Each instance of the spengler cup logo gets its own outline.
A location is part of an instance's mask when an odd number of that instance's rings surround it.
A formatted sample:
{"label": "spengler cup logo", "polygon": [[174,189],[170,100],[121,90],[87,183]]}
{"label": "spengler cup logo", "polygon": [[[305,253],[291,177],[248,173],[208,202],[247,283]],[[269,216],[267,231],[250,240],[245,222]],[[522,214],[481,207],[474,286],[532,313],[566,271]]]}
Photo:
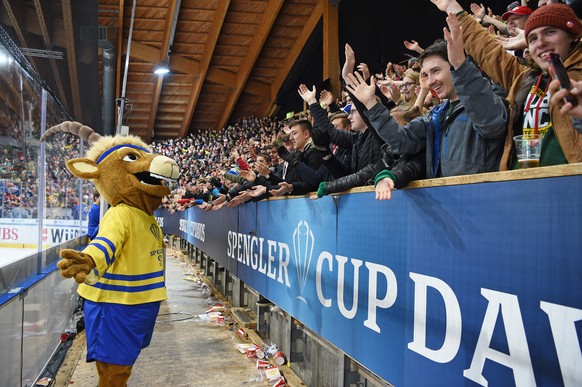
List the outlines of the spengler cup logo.
{"label": "spengler cup logo", "polygon": [[299,283],[299,288],[300,296],[296,297],[307,305],[307,301],[303,296],[304,291],[308,276],[313,254],[314,244],[314,235],[308,223],[302,220],[298,222],[298,224],[293,233],[293,249]]}

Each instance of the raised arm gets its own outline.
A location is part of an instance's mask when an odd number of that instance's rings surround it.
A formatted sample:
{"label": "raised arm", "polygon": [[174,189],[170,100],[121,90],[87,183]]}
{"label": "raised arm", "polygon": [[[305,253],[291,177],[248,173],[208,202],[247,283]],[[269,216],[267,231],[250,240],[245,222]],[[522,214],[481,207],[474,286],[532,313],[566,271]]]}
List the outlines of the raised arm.
{"label": "raised arm", "polygon": [[345,48],[345,60],[344,64],[342,68],[342,77],[345,81],[347,78],[348,74],[352,73],[354,71],[355,63],[355,55],[353,50],[350,45],[346,43]]}
{"label": "raised arm", "polygon": [[452,74],[453,81],[457,94],[463,103],[467,114],[473,123],[477,132],[484,138],[497,138],[505,135],[508,110],[503,99],[495,94],[488,79],[484,77],[476,66],[466,58],[463,47],[463,34],[458,19],[454,14],[450,13],[446,19],[448,28],[444,28],[444,37],[447,42],[447,49],[449,61],[454,70]]}
{"label": "raised arm", "polygon": [[487,14],[487,11],[483,5],[484,4],[477,5],[476,3],[472,3],[470,6],[471,11],[477,20],[481,23],[486,23],[491,24],[496,27],[498,31],[503,31],[508,27],[505,23]]}
{"label": "raised arm", "polygon": [[429,0],[434,4],[442,11],[448,14],[453,13],[457,15],[463,32],[463,37],[464,47],[468,54],[472,56],[483,69],[483,70],[495,83],[499,83],[506,91],[510,89],[514,81],[525,68],[518,61],[516,57],[508,53],[475,19],[467,14],[456,0]]}
{"label": "raised arm", "polygon": [[406,40],[403,42],[405,47],[409,50],[417,52],[418,54],[422,54],[424,51],[424,49],[420,46],[418,42],[414,40],[409,41],[407,40]]}
{"label": "raised arm", "polygon": [[353,95],[363,103],[368,110],[365,113],[369,120],[371,127],[378,134],[381,139],[389,144],[395,153],[400,154],[414,154],[420,151],[425,146],[426,138],[426,127],[423,121],[418,119],[413,121],[405,127],[401,127],[391,116],[389,110],[375,99],[375,77],[372,76],[369,85],[364,81],[361,75],[357,74],[350,74],[348,78],[347,88]]}

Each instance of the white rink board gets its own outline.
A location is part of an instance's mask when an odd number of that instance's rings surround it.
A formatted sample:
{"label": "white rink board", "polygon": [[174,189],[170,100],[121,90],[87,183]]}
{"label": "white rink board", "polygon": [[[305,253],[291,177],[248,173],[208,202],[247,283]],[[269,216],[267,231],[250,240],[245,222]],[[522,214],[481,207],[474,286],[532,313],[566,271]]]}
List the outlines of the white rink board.
{"label": "white rink board", "polygon": [[38,249],[30,248],[10,248],[0,247],[0,268],[1,268],[19,260],[29,256],[38,252]]}

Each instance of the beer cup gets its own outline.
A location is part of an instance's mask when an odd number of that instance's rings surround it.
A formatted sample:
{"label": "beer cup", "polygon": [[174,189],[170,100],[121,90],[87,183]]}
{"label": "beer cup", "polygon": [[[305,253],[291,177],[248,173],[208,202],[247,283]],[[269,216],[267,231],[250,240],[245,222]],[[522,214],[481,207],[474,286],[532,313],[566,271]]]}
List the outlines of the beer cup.
{"label": "beer cup", "polygon": [[518,168],[521,169],[539,167],[539,161],[541,150],[542,140],[542,136],[535,134],[529,134],[527,135],[520,135],[513,137],[515,143],[518,162]]}

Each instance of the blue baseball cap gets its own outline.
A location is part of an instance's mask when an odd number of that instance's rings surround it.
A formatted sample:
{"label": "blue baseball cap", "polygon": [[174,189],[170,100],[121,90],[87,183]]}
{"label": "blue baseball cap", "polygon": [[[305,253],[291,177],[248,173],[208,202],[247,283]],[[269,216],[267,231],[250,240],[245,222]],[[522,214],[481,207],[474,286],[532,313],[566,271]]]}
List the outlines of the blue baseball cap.
{"label": "blue baseball cap", "polygon": [[341,109],[341,110],[347,114],[350,114],[351,110],[353,106],[352,104],[348,104]]}

